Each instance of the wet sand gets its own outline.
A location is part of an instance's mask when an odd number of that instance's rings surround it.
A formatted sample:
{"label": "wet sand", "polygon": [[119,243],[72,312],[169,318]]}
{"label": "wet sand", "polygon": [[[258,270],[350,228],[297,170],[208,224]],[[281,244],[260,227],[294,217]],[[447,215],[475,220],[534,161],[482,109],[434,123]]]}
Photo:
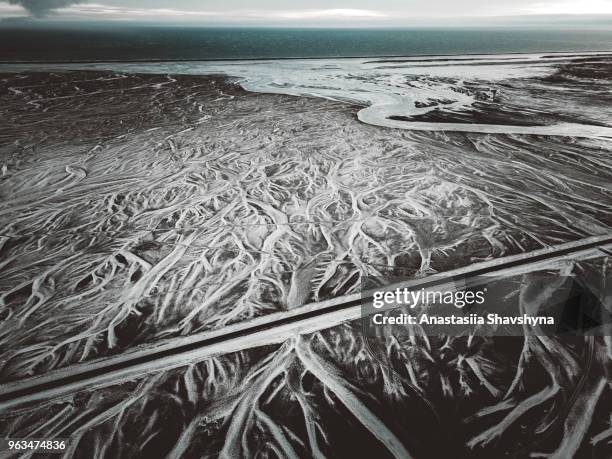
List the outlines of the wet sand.
{"label": "wet sand", "polygon": [[[141,74],[94,71],[0,74],[0,168],[0,381],[9,382],[150,347],[359,291],[361,279],[374,275],[384,280],[427,276],[479,262],[611,232],[612,221],[612,142],[598,131],[610,115],[596,110],[603,99],[599,91],[610,78],[608,66],[590,63],[593,82],[562,68],[555,76],[515,83],[506,93],[537,85],[549,89],[527,94],[538,109],[528,115],[543,122],[566,120],[574,111],[581,131],[525,132],[501,123],[504,113],[516,113],[521,101],[500,99],[486,110],[497,110],[494,132],[451,132],[424,121],[432,133],[376,126],[358,121],[363,106],[324,99],[248,92],[221,77]],[[88,391],[22,411],[4,412],[4,434],[59,433],[73,438],[74,455],[83,456],[92,448],[109,457],[185,454],[204,448],[207,454],[236,457],[259,451],[270,456],[365,451],[406,455],[414,435],[432,436],[405,426],[419,420],[429,428],[439,422],[423,400],[435,405],[433,413],[459,416],[447,405],[474,396],[473,411],[509,412],[505,422],[511,426],[533,399],[517,388],[510,403],[502,398],[515,376],[534,377],[544,406],[557,396],[542,389],[542,368],[528,370],[514,363],[522,349],[547,368],[545,344],[513,340],[503,352],[499,342],[482,340],[464,352],[465,340],[404,343],[385,357],[402,361],[401,383],[367,354],[356,325],[346,324],[286,342],[189,363],[163,373],[139,376],[104,389]],[[590,347],[584,341],[573,347],[557,345],[556,365],[569,370],[552,376],[564,397],[577,382]],[[485,458],[492,441],[505,430],[486,419],[479,428],[456,427],[450,445],[464,452],[475,448]],[[597,399],[603,391],[598,383],[586,383],[578,400]],[[255,439],[260,434],[271,438],[272,452]],[[578,97],[571,105],[559,83]],[[358,442],[350,441],[352,429],[365,433]],[[397,407],[416,416],[394,417]],[[590,104],[584,88],[594,90]]]}
{"label": "wet sand", "polygon": [[373,127],[357,121],[358,107],[319,99],[250,93],[215,77],[136,75],[91,72],[3,74],[3,112],[1,193],[2,251],[3,379],[13,379],[78,362],[118,353],[125,349],[197,332],[357,291],[361,276],[423,275],[448,270],[477,261],[608,232],[610,227],[610,142],[603,139],[505,134],[424,133]]}

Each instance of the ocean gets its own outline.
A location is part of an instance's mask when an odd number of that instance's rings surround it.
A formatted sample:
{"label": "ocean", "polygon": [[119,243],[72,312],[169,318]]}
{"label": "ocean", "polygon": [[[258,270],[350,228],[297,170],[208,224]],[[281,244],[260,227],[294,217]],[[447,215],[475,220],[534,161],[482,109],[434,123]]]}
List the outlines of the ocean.
{"label": "ocean", "polygon": [[110,26],[101,24],[75,25],[58,24],[26,26],[6,21],[0,24],[0,62],[31,61],[55,62],[78,61],[129,61],[312,58],[402,56],[550,52],[612,51],[612,30],[599,29],[471,28],[351,29],[216,28],[134,25],[122,24]]}

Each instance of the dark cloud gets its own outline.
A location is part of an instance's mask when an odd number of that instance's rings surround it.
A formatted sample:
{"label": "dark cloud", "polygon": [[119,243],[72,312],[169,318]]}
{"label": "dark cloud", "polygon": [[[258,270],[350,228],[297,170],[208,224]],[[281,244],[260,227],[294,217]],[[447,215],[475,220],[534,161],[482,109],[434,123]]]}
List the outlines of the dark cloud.
{"label": "dark cloud", "polygon": [[9,4],[19,5],[26,9],[32,16],[39,17],[44,17],[46,16],[55,9],[68,6],[72,4],[83,3],[83,0],[9,0]]}

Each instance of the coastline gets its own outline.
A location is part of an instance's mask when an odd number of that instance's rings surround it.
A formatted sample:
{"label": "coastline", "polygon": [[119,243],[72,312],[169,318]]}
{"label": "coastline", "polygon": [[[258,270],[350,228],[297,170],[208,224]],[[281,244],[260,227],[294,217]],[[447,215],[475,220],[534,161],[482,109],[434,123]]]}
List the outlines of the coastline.
{"label": "coastline", "polygon": [[405,58],[414,58],[416,59],[428,57],[435,58],[471,56],[530,55],[550,55],[579,57],[586,55],[593,55],[602,54],[607,55],[612,53],[612,49],[604,48],[597,50],[571,51],[558,51],[518,52],[508,52],[492,54],[480,53],[461,53],[423,54],[398,54],[388,55],[380,54],[367,56],[362,55],[330,56],[323,57],[317,56],[291,57],[261,57],[239,58],[221,58],[203,59],[199,58],[187,59],[148,59],[110,60],[106,59],[102,60],[72,60],[68,61],[56,60],[51,61],[39,60],[8,61],[0,60],[0,65],[27,64],[37,65],[42,64],[84,64],[107,63],[154,63],[177,62],[196,62],[269,61],[297,60],[366,59]]}

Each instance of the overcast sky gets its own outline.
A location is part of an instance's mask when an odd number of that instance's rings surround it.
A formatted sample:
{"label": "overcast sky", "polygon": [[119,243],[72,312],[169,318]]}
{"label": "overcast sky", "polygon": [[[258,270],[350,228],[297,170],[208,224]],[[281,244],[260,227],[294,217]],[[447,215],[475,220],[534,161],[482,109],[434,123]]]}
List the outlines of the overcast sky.
{"label": "overcast sky", "polygon": [[612,0],[307,0],[259,0],[254,8],[253,0],[70,0],[0,0],[0,17],[5,18],[25,16],[34,16],[48,20],[129,20],[215,24],[286,25],[333,25],[376,26],[410,24],[421,18],[427,18],[444,22],[446,18],[568,14],[612,15]]}

